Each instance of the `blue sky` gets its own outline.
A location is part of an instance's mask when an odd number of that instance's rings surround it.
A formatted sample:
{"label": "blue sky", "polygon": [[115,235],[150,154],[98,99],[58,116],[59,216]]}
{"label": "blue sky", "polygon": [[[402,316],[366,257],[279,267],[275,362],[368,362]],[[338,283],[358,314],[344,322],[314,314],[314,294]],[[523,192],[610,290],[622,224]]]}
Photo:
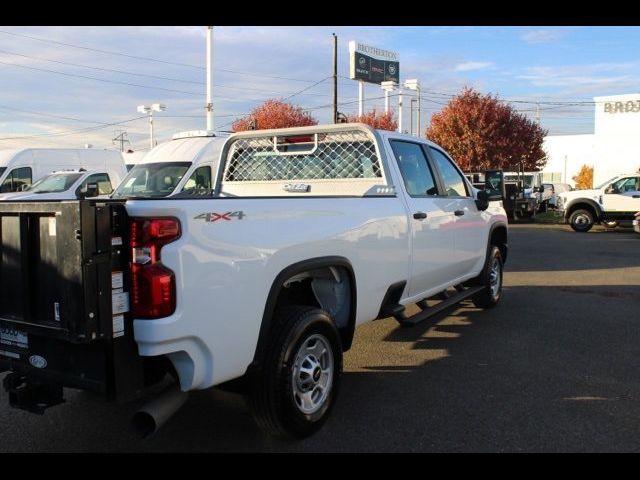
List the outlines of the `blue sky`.
{"label": "blue sky", "polygon": [[[214,102],[217,128],[228,129],[231,122],[266,99],[287,97],[332,75],[332,31],[339,36],[339,110],[348,114],[357,112],[357,83],[348,79],[348,41],[352,39],[400,53],[401,79],[419,78],[423,91],[423,123],[466,85],[487,93],[494,93],[534,119],[539,101],[541,124],[552,134],[592,133],[594,105],[568,102],[591,102],[594,96],[640,92],[640,61],[636,52],[640,41],[640,27],[471,27],[214,27]],[[9,27],[0,28],[0,148],[39,146],[82,146],[88,142],[99,148],[114,148],[112,139],[116,130],[126,130],[134,150],[148,147],[148,123],[135,109],[140,104],[165,103],[168,110],[155,115],[157,140],[166,140],[177,131],[205,128],[205,27]],[[320,122],[330,121],[332,97],[331,80],[327,80],[288,100],[309,110]],[[376,85],[367,85],[365,109],[383,109],[382,91]],[[409,99],[405,97],[405,127],[409,120]],[[94,51],[102,50],[141,58]]]}

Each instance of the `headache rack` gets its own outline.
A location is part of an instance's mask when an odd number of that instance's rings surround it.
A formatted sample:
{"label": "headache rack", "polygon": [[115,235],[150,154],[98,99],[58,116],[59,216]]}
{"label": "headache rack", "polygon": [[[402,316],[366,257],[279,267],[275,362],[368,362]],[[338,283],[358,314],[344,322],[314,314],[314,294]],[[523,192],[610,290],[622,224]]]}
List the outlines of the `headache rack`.
{"label": "headache rack", "polygon": [[222,157],[224,161],[218,174],[218,194],[231,196],[354,196],[377,195],[382,191],[388,194],[386,173],[376,131],[359,123],[348,125],[316,126],[274,130],[243,132],[232,136],[225,145]]}

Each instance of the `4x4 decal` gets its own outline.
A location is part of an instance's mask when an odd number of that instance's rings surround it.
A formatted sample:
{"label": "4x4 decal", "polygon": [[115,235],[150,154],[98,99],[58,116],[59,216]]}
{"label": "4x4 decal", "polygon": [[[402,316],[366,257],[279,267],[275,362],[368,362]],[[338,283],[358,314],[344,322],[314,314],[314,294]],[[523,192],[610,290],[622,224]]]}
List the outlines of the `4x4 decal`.
{"label": "4x4 decal", "polygon": [[214,212],[206,213],[202,213],[193,218],[196,220],[203,220],[206,222],[215,222],[219,220],[225,220],[230,221],[234,218],[241,220],[246,216],[243,211],[233,211],[235,212],[218,213]]}

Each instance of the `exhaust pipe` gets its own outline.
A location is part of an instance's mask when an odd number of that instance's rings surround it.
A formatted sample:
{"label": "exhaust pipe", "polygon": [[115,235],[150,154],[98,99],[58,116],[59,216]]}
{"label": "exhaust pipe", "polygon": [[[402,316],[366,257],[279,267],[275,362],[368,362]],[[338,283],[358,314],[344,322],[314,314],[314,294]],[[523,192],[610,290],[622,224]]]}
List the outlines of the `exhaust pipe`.
{"label": "exhaust pipe", "polygon": [[136,431],[142,438],[146,438],[152,435],[170,419],[184,404],[188,397],[188,393],[180,390],[177,384],[173,384],[166,389],[153,400],[145,405],[135,413],[132,419],[133,426]]}

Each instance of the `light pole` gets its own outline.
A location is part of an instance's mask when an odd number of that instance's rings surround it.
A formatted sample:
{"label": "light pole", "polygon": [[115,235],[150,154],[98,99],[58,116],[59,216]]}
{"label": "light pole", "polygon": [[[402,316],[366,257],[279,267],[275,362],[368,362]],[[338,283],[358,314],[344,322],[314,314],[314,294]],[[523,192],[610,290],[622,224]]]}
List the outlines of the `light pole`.
{"label": "light pole", "polygon": [[389,92],[393,91],[397,88],[398,84],[396,82],[392,81],[384,81],[380,83],[381,87],[384,91],[385,105],[385,113],[388,113],[389,107]]}
{"label": "light pole", "polygon": [[137,106],[137,111],[141,113],[149,113],[150,135],[150,148],[152,149],[154,146],[154,132],[153,115],[153,111],[162,111],[166,110],[166,106],[162,104],[156,103],[149,106],[141,105]]}
{"label": "light pole", "polygon": [[418,79],[411,79],[405,81],[405,87],[412,90],[416,90],[417,98],[417,136],[421,138],[421,117],[420,84]]}

